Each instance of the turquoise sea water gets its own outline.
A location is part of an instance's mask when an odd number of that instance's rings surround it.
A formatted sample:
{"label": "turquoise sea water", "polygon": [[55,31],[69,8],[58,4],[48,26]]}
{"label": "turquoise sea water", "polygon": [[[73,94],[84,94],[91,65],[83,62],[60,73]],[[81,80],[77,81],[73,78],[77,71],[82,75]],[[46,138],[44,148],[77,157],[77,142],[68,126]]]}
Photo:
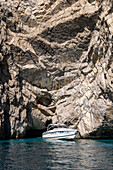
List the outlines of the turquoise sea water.
{"label": "turquoise sea water", "polygon": [[113,170],[113,140],[82,140],[68,141],[48,140],[44,140],[40,138],[37,138],[33,139],[22,139],[16,140],[0,141],[0,170],[7,170],[5,169],[12,170],[52,170],[62,170],[72,170],[70,169],[77,170]]}

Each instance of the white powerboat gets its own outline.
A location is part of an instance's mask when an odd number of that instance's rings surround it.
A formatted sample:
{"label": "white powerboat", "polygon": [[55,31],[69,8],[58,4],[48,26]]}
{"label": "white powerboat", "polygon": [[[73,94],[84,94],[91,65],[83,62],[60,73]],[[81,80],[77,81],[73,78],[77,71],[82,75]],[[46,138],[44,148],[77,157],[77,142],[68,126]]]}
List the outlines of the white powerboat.
{"label": "white powerboat", "polygon": [[74,139],[76,134],[77,134],[77,130],[67,128],[66,125],[62,124],[50,124],[47,129],[47,131],[42,134],[42,138],[47,139],[57,139],[70,140]]}

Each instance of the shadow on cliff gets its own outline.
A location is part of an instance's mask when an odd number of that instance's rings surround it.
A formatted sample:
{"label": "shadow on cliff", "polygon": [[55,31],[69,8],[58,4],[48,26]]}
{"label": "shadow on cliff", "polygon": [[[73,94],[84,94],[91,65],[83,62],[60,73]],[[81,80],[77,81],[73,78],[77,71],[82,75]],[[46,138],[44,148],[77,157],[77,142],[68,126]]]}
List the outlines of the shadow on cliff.
{"label": "shadow on cliff", "polygon": [[[10,102],[9,98],[8,93],[7,93],[9,89],[8,84],[9,79],[11,79],[11,75],[10,75],[8,67],[7,58],[9,56],[5,56],[4,54],[4,57],[2,61],[0,61],[0,84],[1,88],[0,91],[1,89],[0,94],[0,113],[1,111],[0,117],[1,121],[0,119],[1,123],[0,121],[1,125],[0,130],[0,139],[9,139],[11,135],[11,132],[10,117],[9,113],[10,109]],[[1,48],[0,51],[1,53]]]}

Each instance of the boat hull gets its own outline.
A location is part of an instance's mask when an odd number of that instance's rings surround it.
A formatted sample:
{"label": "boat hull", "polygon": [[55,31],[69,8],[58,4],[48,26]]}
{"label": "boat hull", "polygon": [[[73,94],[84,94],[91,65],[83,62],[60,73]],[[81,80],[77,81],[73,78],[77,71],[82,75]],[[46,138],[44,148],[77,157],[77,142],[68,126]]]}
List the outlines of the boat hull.
{"label": "boat hull", "polygon": [[77,133],[77,130],[66,129],[58,128],[60,129],[51,130],[43,133],[42,138],[47,139],[56,139],[59,140],[57,139],[64,140],[70,140],[74,139]]}
{"label": "boat hull", "polygon": [[75,138],[75,135],[68,135],[70,136],[65,136],[53,137],[45,137],[43,136],[44,139],[50,139],[63,140],[71,140]]}

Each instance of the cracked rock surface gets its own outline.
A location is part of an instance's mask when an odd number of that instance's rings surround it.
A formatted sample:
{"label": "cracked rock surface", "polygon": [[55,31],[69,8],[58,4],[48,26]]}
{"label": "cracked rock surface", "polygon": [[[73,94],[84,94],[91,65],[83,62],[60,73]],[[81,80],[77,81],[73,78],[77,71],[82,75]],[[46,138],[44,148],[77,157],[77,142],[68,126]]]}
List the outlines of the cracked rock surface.
{"label": "cracked rock surface", "polygon": [[78,132],[78,138],[113,138],[113,1],[111,0],[27,0],[1,0],[0,3],[0,139],[32,137],[34,132],[44,131],[49,123],[64,123],[73,128],[77,128]]}

